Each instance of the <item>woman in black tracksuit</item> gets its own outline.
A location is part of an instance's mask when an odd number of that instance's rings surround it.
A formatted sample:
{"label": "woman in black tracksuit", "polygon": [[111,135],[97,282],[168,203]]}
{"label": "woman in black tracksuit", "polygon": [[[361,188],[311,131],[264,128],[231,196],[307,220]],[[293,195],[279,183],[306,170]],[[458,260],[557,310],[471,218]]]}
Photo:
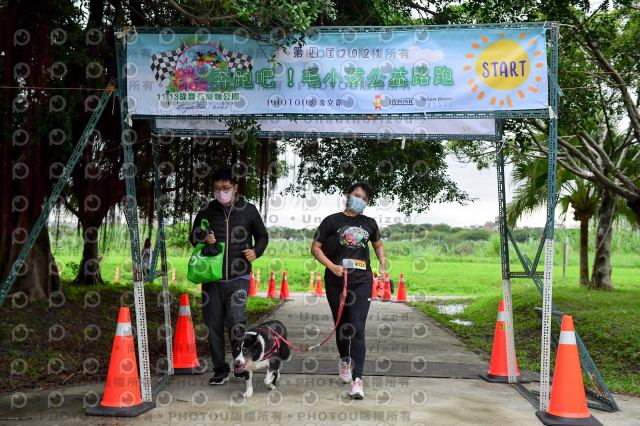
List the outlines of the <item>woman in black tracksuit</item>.
{"label": "woman in black tracksuit", "polygon": [[[225,361],[225,339],[224,332],[225,326],[229,331],[229,338],[231,342],[242,335],[247,326],[246,311],[246,302],[249,289],[249,282],[252,262],[262,255],[268,243],[268,233],[256,206],[237,197],[237,182],[230,169],[222,168],[213,173],[215,199],[201,209],[194,220],[191,236],[191,242],[194,246],[198,243],[205,243],[202,253],[207,256],[217,256],[222,250],[221,242],[225,243],[223,256],[222,279],[214,282],[202,283],[203,319],[208,331],[208,338],[213,365],[214,375],[208,382],[212,385],[220,385],[226,382],[231,368]],[[206,218],[210,226],[207,230],[201,230],[201,221]]]}
{"label": "woman in black tracksuit", "polygon": [[370,242],[380,262],[380,273],[384,275],[386,268],[385,254],[378,226],[375,220],[361,214],[373,197],[373,189],[367,183],[356,183],[347,190],[347,207],[344,211],[330,215],[323,220],[316,231],[311,249],[312,255],[325,266],[325,282],[327,298],[335,321],[336,321],[342,297],[344,275],[343,260],[360,266],[347,268],[347,296],[340,320],[337,326],[336,341],[341,360],[339,364],[339,374],[343,382],[351,384],[350,395],[359,399],[364,398],[362,375],[366,352],[365,339],[365,328],[372,292],[372,274],[368,244]]}

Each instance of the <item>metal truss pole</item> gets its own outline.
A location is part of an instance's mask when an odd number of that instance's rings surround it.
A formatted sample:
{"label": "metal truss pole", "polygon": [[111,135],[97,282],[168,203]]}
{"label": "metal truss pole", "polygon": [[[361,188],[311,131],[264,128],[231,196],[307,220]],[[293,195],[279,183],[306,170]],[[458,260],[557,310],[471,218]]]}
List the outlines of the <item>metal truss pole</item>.
{"label": "metal truss pole", "polygon": [[550,361],[550,345],[553,277],[554,237],[554,228],[556,191],[557,147],[558,125],[557,121],[558,101],[558,49],[559,27],[555,25],[549,29],[550,38],[549,61],[548,70],[549,74],[550,94],[548,150],[547,202],[547,227],[545,233],[546,238],[545,245],[543,303],[541,338],[540,398],[540,411],[547,411],[550,395],[549,383]]}
{"label": "metal truss pole", "polygon": [[499,211],[499,225],[503,291],[503,298],[506,317],[505,326],[505,332],[507,355],[508,377],[509,383],[516,383],[515,351],[513,325],[511,282],[510,281],[510,268],[508,238],[508,232],[506,216],[506,203],[505,184],[503,142],[496,142],[497,166],[498,193]]}
{"label": "metal truss pole", "polygon": [[[168,280],[168,272],[166,252],[166,245],[164,223],[164,198],[162,197],[161,182],[159,175],[159,145],[152,143],[154,168],[155,192],[157,210],[158,230],[156,240],[156,253],[159,247],[161,262],[161,270],[159,275],[162,275],[163,297],[167,359],[167,370],[165,374],[158,384],[153,389],[153,395],[155,396],[174,373],[172,338],[172,326],[170,310],[170,296]],[[152,263],[155,270],[156,258]]]}
{"label": "metal truss pole", "polygon": [[[132,136],[134,132],[129,124],[128,107],[126,95],[126,80],[123,74],[126,66],[126,59],[124,49],[116,37],[117,70],[119,85],[118,90],[122,127],[122,140],[124,156],[123,170],[125,179],[127,197],[125,213],[128,224],[131,243],[134,294],[138,345],[139,371],[142,401],[147,402],[152,402],[152,395],[150,375],[149,352],[143,274],[141,266],[140,240],[139,233],[137,204],[135,182],[136,169],[132,149]],[[125,32],[123,42],[129,36]]]}
{"label": "metal truss pole", "polygon": [[112,79],[109,83],[81,136],[51,193],[44,205],[41,213],[22,248],[0,290],[0,305],[1,307],[9,291],[13,285],[24,263],[40,232],[46,223],[49,216],[62,191],[68,180],[70,175],[82,153],[110,98],[114,92],[116,85],[115,79]]}

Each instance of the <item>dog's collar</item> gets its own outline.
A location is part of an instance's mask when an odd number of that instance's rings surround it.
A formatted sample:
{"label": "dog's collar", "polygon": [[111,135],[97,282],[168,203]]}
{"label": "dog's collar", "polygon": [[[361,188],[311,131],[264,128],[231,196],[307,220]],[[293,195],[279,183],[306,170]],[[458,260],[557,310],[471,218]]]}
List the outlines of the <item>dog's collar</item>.
{"label": "dog's collar", "polygon": [[273,331],[270,327],[257,327],[257,329],[266,331],[272,335],[274,339],[274,344],[266,351],[261,359],[262,360],[266,360],[276,352],[279,350],[280,344],[280,337],[276,334]]}

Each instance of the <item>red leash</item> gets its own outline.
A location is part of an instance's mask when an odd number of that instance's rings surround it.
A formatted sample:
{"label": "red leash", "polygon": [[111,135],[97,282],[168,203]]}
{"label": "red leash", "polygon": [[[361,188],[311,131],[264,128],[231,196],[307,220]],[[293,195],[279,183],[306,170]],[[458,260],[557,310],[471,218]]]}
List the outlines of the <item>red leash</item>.
{"label": "red leash", "polygon": [[336,321],[334,328],[329,336],[325,340],[318,344],[312,346],[308,348],[299,348],[291,344],[274,330],[269,327],[269,329],[275,336],[286,344],[290,347],[296,350],[303,351],[309,351],[326,343],[336,330],[341,317],[346,298],[347,292],[347,267],[343,268],[344,279],[344,283],[342,297]]}

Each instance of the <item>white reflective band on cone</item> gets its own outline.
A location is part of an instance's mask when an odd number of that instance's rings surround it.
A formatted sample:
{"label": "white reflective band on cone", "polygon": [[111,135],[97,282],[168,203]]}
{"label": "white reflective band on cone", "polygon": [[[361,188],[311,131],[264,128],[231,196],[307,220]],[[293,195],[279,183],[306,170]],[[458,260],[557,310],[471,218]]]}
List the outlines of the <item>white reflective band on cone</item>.
{"label": "white reflective band on cone", "polygon": [[117,323],[117,326],[115,335],[118,336],[132,336],[132,328],[130,323]]}
{"label": "white reflective band on cone", "polygon": [[500,322],[500,321],[505,322],[506,320],[506,312],[503,311],[499,311],[498,314],[497,321]]}
{"label": "white reflective band on cone", "polygon": [[181,316],[187,315],[191,317],[190,306],[180,306],[178,315]]}
{"label": "white reflective band on cone", "polygon": [[573,331],[561,331],[560,336],[559,344],[563,344],[576,345],[577,343],[576,344],[575,332]]}

